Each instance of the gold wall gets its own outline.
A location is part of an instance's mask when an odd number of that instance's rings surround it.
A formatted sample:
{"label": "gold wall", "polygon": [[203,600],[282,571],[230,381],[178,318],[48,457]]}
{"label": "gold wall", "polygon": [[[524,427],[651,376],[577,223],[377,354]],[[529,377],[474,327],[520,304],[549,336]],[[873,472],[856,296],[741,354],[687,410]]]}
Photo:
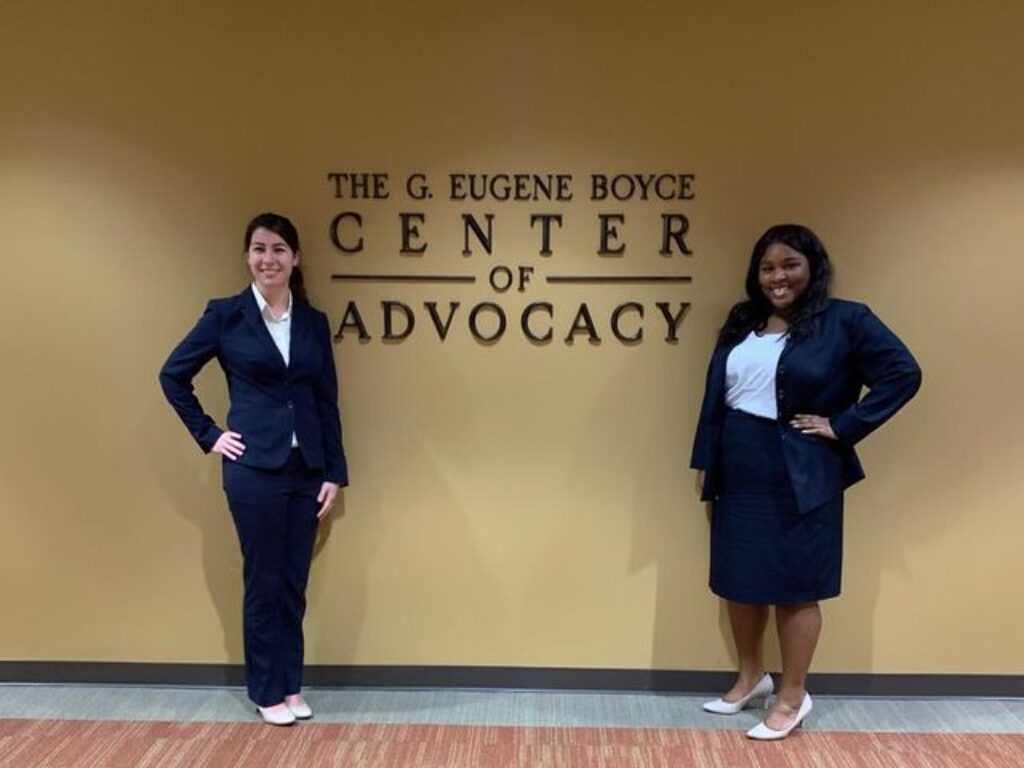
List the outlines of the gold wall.
{"label": "gold wall", "polygon": [[[955,3],[655,2],[198,3],[11,2],[0,9],[0,232],[4,252],[0,456],[0,580],[5,594],[0,659],[240,662],[240,560],[215,458],[202,456],[160,395],[155,373],[210,298],[246,286],[240,239],[247,218],[266,208],[290,214],[302,230],[310,295],[337,325],[349,300],[358,301],[375,338],[364,345],[348,336],[336,345],[351,486],[321,540],[310,588],[307,657],[313,663],[727,669],[732,665],[722,612],[706,586],[708,524],[687,465],[707,357],[727,306],[739,297],[749,247],[766,226],[786,219],[806,223],[822,235],[837,265],[837,295],[867,302],[912,348],[926,372],[920,396],[860,450],[870,479],[848,493],[844,594],[828,604],[816,670],[1024,674],[1022,422],[1021,251],[1024,198],[1023,5],[1003,2]],[[380,300],[500,303],[511,315],[501,343],[479,345],[459,315],[443,345],[422,315],[408,341],[388,344],[379,340]],[[443,177],[452,172],[571,173],[579,194],[568,204],[444,200]],[[693,200],[602,204],[585,199],[589,173],[693,172]],[[633,299],[647,305],[645,343],[561,341],[582,299],[604,325],[613,306]],[[332,282],[334,272],[466,272],[479,278],[473,287]],[[389,172],[397,192],[387,201],[338,200],[325,175],[330,172]],[[673,286],[548,286],[545,274],[692,274],[693,283]],[[556,305],[555,341],[534,346],[518,333],[518,309],[544,299]],[[362,212],[367,251],[346,257],[331,246],[327,224],[342,209]],[[658,256],[657,217],[668,210],[689,216],[691,256]],[[462,256],[461,213],[495,213],[495,252]],[[620,258],[596,257],[597,213],[623,211],[627,252]],[[398,212],[423,211],[428,252],[419,258],[399,255]],[[552,257],[540,257],[529,214],[553,210],[566,215]],[[655,301],[692,302],[675,345],[659,337]],[[490,268],[534,266],[530,289],[499,294],[486,284]],[[204,404],[221,420],[227,395],[213,365],[197,381]],[[436,180],[436,198],[416,204],[402,198],[400,179],[415,171]]]}

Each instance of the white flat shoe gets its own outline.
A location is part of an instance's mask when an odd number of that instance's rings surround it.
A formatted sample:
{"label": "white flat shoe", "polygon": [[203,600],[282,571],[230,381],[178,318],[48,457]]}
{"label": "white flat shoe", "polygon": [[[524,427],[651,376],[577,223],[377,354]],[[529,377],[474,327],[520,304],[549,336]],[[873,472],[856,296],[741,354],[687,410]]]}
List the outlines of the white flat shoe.
{"label": "white flat shoe", "polygon": [[807,715],[811,712],[813,705],[810,695],[805,693],[804,697],[795,719],[788,727],[782,730],[776,730],[767,726],[764,722],[760,723],[746,733],[747,737],[756,740],[779,740],[788,737],[792,731],[801,726]]}
{"label": "white flat shoe", "polygon": [[704,710],[715,714],[730,715],[737,714],[749,706],[759,706],[763,709],[774,689],[773,682],[770,674],[766,673],[750,692],[735,702],[728,702],[721,698],[706,702],[702,705]]}
{"label": "white flat shoe", "polygon": [[292,697],[287,697],[285,703],[288,708],[297,720],[302,720],[311,719],[313,715],[312,709],[300,694],[293,702],[288,700]]}
{"label": "white flat shoe", "polygon": [[292,725],[296,722],[296,718],[291,709],[282,703],[271,707],[257,707],[257,710],[265,723],[276,726],[288,726]]}

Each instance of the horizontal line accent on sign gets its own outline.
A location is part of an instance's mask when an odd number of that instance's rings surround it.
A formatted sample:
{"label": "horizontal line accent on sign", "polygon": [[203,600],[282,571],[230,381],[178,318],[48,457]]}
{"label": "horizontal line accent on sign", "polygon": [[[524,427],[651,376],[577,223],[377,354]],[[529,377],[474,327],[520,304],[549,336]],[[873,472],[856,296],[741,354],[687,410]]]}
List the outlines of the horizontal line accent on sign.
{"label": "horizontal line accent on sign", "polygon": [[692,281],[692,277],[688,276],[566,276],[549,276],[545,278],[548,283],[555,284],[563,283],[586,284],[628,284],[651,283],[688,283]]}
{"label": "horizontal line accent on sign", "polygon": [[476,282],[476,277],[469,275],[424,275],[380,274],[375,275],[363,274],[332,274],[331,279],[335,281],[382,282],[409,282],[432,283],[460,283],[471,284]]}

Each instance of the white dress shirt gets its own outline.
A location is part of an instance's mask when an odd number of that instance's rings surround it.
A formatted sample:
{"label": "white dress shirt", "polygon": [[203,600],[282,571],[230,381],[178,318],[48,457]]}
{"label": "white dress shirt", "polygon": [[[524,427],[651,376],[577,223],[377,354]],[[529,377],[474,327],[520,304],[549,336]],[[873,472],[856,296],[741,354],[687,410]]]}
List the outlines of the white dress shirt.
{"label": "white dress shirt", "polygon": [[[268,302],[253,283],[251,287],[265,325],[284,361],[286,368],[289,364],[290,356],[291,322],[292,314],[292,295],[290,290],[288,296],[288,304],[284,313],[279,317],[275,317]],[[293,431],[292,438],[292,448],[299,447],[297,437]]]}
{"label": "white dress shirt", "polygon": [[730,408],[774,420],[778,417],[776,386],[776,371],[781,354],[785,346],[786,333],[766,333],[759,336],[752,331],[742,342],[734,347],[729,354],[726,365],[726,386],[725,403]]}

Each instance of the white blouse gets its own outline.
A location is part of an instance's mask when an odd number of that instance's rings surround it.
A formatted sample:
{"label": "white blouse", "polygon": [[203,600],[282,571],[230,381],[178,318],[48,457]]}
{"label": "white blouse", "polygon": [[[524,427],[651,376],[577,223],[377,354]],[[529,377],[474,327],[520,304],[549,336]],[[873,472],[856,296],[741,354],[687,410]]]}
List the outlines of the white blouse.
{"label": "white blouse", "polygon": [[[290,365],[290,349],[292,306],[292,296],[290,290],[287,310],[279,317],[274,316],[268,303],[254,283],[251,287],[265,325],[286,366]],[[297,436],[293,431],[291,442],[292,448],[299,447]]]}
{"label": "white blouse", "polygon": [[725,404],[730,408],[774,420],[778,417],[776,393],[776,371],[779,359],[785,346],[786,333],[766,333],[760,336],[751,331],[746,338],[732,349],[727,359]]}

